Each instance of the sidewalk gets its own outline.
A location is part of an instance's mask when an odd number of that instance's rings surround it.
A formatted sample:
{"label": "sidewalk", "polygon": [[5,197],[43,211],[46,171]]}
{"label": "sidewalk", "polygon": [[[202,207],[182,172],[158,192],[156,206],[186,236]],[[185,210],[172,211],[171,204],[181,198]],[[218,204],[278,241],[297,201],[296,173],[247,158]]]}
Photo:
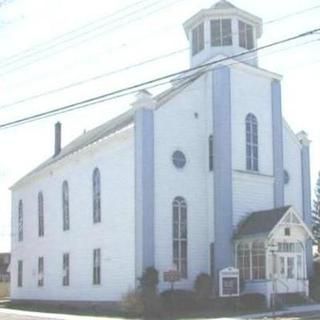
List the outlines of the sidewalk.
{"label": "sidewalk", "polygon": [[113,319],[126,320],[126,319],[110,317],[106,317],[85,316],[55,313],[50,313],[36,312],[20,310],[3,308],[0,307],[0,315],[6,314],[7,315],[23,316],[26,317],[43,319],[62,320],[99,320],[109,320]]}
{"label": "sidewalk", "polygon": [[[320,318],[320,304],[313,304],[311,305],[295,306],[286,308],[285,310],[277,311],[275,313],[277,317],[281,316],[294,315],[298,315],[317,312],[319,313],[319,320]],[[227,319],[229,320],[233,320],[248,319],[246,320],[255,319],[272,318],[273,313],[272,312],[268,312],[268,313],[246,315],[244,315],[237,318],[229,319],[231,318],[225,318],[215,319],[218,320],[223,320]]]}
{"label": "sidewalk", "polygon": [[[19,310],[3,308],[0,307],[0,315],[3,314],[29,317],[41,319],[66,320],[109,320],[113,319],[126,320],[122,318],[107,317],[83,316],[66,314],[50,313],[36,312]],[[299,315],[309,313],[319,313],[319,320],[320,318],[320,304],[313,304],[315,305],[294,306],[281,311],[277,311],[276,314],[277,317],[281,316],[292,315]],[[272,311],[267,313],[245,315],[235,318],[217,318],[214,320],[239,320],[244,319],[248,320],[255,319],[272,318]]]}

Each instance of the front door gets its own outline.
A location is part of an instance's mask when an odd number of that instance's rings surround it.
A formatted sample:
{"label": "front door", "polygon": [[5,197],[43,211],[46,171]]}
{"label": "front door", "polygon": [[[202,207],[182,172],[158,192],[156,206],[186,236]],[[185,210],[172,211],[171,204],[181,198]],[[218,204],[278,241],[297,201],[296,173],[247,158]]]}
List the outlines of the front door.
{"label": "front door", "polygon": [[303,278],[303,271],[302,254],[298,253],[279,253],[278,258],[278,273],[277,271],[279,282],[278,286],[281,292],[296,292],[301,291],[300,285]]}

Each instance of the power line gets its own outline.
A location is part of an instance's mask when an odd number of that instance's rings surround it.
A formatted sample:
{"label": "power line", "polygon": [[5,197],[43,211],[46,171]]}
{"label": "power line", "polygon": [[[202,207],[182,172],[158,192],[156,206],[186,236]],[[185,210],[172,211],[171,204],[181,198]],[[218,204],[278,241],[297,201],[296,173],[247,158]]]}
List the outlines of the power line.
{"label": "power line", "polygon": [[314,34],[320,30],[320,28],[317,28],[292,37],[286,38],[248,51],[233,55],[233,56],[224,58],[198,66],[173,73],[144,82],[120,89],[98,96],[51,110],[15,120],[10,122],[4,123],[0,125],[0,129],[11,127],[34,121],[62,113],[90,106],[90,105],[100,103],[107,100],[118,98],[125,95],[131,94],[135,90],[137,90],[147,86],[150,87],[161,85],[158,82],[169,80],[174,77],[184,75],[199,70],[204,70],[211,66],[236,58],[242,57],[246,55],[288,42]]}
{"label": "power line", "polygon": [[[72,83],[70,84],[46,91],[17,100],[8,104],[0,105],[0,110],[5,109],[9,107],[24,103],[25,102],[30,101],[46,96],[59,92],[79,86],[89,82],[95,81],[104,78],[108,77],[115,74],[135,68],[140,67],[140,66],[164,59],[184,52],[190,48],[184,48],[179,50],[175,51],[150,59],[131,65],[104,73]],[[313,40],[300,44],[305,45],[312,42],[318,41],[318,39]]]}
{"label": "power line", "polygon": [[98,23],[98,22],[109,19],[114,16],[116,16],[120,13],[129,9],[130,8],[140,4],[141,3],[149,1],[150,0],[141,0],[136,2],[131,5],[124,7],[112,13],[99,18],[93,21],[87,23],[78,28],[72,30],[64,33],[60,35],[56,36],[49,40],[17,53],[12,55],[0,63],[0,65],[1,65],[9,60],[16,59],[17,57],[32,53],[32,51],[38,51],[35,49],[43,47],[46,48],[47,45],[51,45],[54,42],[61,39],[78,32],[91,26]]}
{"label": "power line", "polygon": [[[124,25],[126,26],[131,23],[140,19],[145,16],[149,16],[163,9],[167,8],[167,5],[159,7],[154,10],[150,11],[145,15],[136,17],[130,20],[125,20],[126,19],[134,14],[139,13],[144,9],[149,9],[155,6],[160,2],[157,1],[150,5],[136,10],[120,18],[120,20],[124,20],[122,23],[113,26],[93,36],[90,35],[93,31],[101,29],[106,26],[100,26],[91,31],[83,32],[81,36],[89,35],[90,36],[77,42],[71,43],[70,42],[78,39],[80,35],[67,39],[66,39],[57,44],[53,44],[47,47],[41,51],[28,54],[24,57],[2,64],[2,66],[0,62],[0,67],[9,69],[9,71],[1,73],[2,76],[9,74],[15,71],[38,62],[55,54],[61,52],[79,45],[98,37],[104,35],[107,31],[111,31],[119,28]],[[58,45],[62,45],[66,44],[65,46],[54,51],[52,49],[56,48]],[[175,0],[171,5],[183,1],[181,0]],[[14,64],[19,64],[19,62],[23,63],[14,68]],[[10,65],[13,65],[13,69],[10,69]],[[28,61],[22,61],[26,59]],[[33,55],[37,55],[36,57]]]}
{"label": "power line", "polygon": [[[4,61],[4,63],[0,63],[0,66],[5,67],[16,64],[21,60],[32,58],[34,58],[33,55],[41,53],[46,53],[48,50],[72,40],[76,39],[87,33],[91,33],[96,30],[106,26],[106,24],[97,27],[90,31],[90,30],[75,36],[70,39],[62,39],[80,30],[88,28],[92,24],[96,23],[109,17],[109,18],[120,13],[132,7],[136,7],[136,5],[144,2],[147,0],[143,0],[129,6],[119,10],[112,14],[105,17],[99,19],[92,23],[88,23],[81,27],[68,32],[60,36],[53,38],[53,40],[45,42],[45,43],[38,46],[44,46],[43,50],[36,50],[31,48],[24,51],[13,56]],[[320,8],[320,6],[315,6],[310,8],[309,8],[289,14],[288,15],[273,19],[266,22],[263,24],[268,24],[272,23],[294,16],[313,10]],[[48,55],[43,56],[34,60],[29,61],[17,67],[12,69],[8,72],[1,74],[4,75],[10,73],[32,64],[39,61],[39,59],[43,59],[48,57],[56,53],[50,50]],[[123,17],[117,19],[123,19],[135,13],[140,12],[142,8],[130,13]],[[81,43],[71,44],[64,49],[67,49],[80,44],[84,42],[79,42]],[[60,43],[52,44],[49,44],[60,39],[64,40]],[[150,7],[154,6],[156,3],[152,3]],[[87,41],[93,39],[90,38],[85,40]],[[23,58],[23,54],[28,55]],[[146,5],[143,9],[148,8]],[[9,62],[5,63],[8,59]],[[175,1],[180,2],[181,0]],[[128,23],[126,20],[126,24]],[[96,35],[95,37],[100,35]],[[18,57],[22,55],[22,57]],[[10,61],[12,59],[14,61]]]}
{"label": "power line", "polygon": [[316,5],[318,6],[315,6],[298,11],[282,16],[277,18],[266,21],[265,24],[269,24],[283,20],[288,18],[302,14],[306,12],[307,12],[320,8],[320,5]]}
{"label": "power line", "polygon": [[83,84],[103,78],[128,70],[153,62],[184,52],[189,49],[188,47],[186,48],[180,49],[160,56],[150,59],[145,60],[138,63],[134,64],[107,72],[99,74],[95,76],[91,77],[78,81],[53,89],[42,92],[29,96],[25,98],[14,101],[0,106],[0,110],[12,106],[20,104],[25,102],[30,101],[49,95],[69,89]]}
{"label": "power line", "polygon": [[62,91],[93,81],[110,76],[111,75],[144,65],[153,62],[184,52],[190,48],[184,48],[179,50],[171,52],[167,54],[143,61],[139,63],[131,65],[121,68],[105,73],[100,74],[89,78],[72,83],[68,85],[59,87],[51,90],[39,93],[10,103],[2,105],[0,105],[0,109],[2,109],[29,101],[58,92]]}

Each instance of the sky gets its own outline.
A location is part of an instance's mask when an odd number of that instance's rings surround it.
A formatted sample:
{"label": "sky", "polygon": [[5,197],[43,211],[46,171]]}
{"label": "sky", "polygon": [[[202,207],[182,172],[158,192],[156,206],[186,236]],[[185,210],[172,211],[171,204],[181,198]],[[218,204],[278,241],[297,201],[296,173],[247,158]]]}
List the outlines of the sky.
{"label": "sky", "polygon": [[[217,0],[43,0],[9,0],[0,7],[0,124],[63,106],[185,69],[189,67],[189,45],[182,26],[183,22],[200,10],[212,6]],[[54,142],[54,123],[62,121],[62,145],[66,144],[82,133],[110,119],[128,109],[134,98],[133,94],[118,99],[94,105],[89,108],[63,114],[22,125],[0,130],[0,252],[10,250],[10,225],[11,197],[9,188],[17,180],[53,154]],[[282,89],[283,114],[295,133],[304,129],[312,140],[311,151],[312,189],[315,184],[320,165],[320,114],[319,109],[320,37],[319,33],[259,53],[259,66],[283,75]],[[262,37],[257,45],[261,46],[320,27],[320,0],[230,0],[233,4],[262,18],[264,22]],[[149,90],[154,93],[162,91],[164,86]]]}

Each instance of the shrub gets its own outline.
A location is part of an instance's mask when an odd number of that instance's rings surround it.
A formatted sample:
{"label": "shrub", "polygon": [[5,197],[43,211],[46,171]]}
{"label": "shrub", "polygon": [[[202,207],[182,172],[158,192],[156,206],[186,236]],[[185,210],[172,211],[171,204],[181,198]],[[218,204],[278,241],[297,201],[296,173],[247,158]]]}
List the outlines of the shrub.
{"label": "shrub", "polygon": [[144,315],[147,317],[156,317],[160,316],[161,312],[161,302],[157,291],[157,287],[159,280],[158,271],[152,267],[148,267],[143,273],[142,277],[140,279],[140,286],[143,306],[144,308]]}
{"label": "shrub", "polygon": [[200,273],[197,277],[194,283],[195,300],[200,305],[198,306],[203,306],[207,305],[212,293],[213,288],[213,284],[212,277],[209,275],[205,273]]}
{"label": "shrub", "polygon": [[315,273],[314,277],[309,280],[310,291],[310,295],[315,301],[320,302],[320,275],[315,269]]}
{"label": "shrub", "polygon": [[144,312],[144,307],[141,292],[140,292],[136,290],[131,290],[126,293],[122,298],[121,305],[122,310],[127,314],[130,316],[142,316]]}
{"label": "shrub", "polygon": [[250,294],[245,294],[240,297],[240,305],[243,310],[258,310],[265,309],[267,304],[266,303],[266,299],[265,295],[257,293],[254,293]]}
{"label": "shrub", "polygon": [[164,309],[169,310],[172,312],[190,311],[195,309],[196,305],[194,292],[186,290],[182,290],[179,289],[175,290],[169,290],[162,292],[161,296],[162,298],[162,305],[166,308]]}
{"label": "shrub", "polygon": [[145,269],[141,278],[139,279],[142,290],[147,289],[154,290],[156,291],[157,290],[157,286],[159,282],[159,278],[158,271],[153,267],[149,267]]}

